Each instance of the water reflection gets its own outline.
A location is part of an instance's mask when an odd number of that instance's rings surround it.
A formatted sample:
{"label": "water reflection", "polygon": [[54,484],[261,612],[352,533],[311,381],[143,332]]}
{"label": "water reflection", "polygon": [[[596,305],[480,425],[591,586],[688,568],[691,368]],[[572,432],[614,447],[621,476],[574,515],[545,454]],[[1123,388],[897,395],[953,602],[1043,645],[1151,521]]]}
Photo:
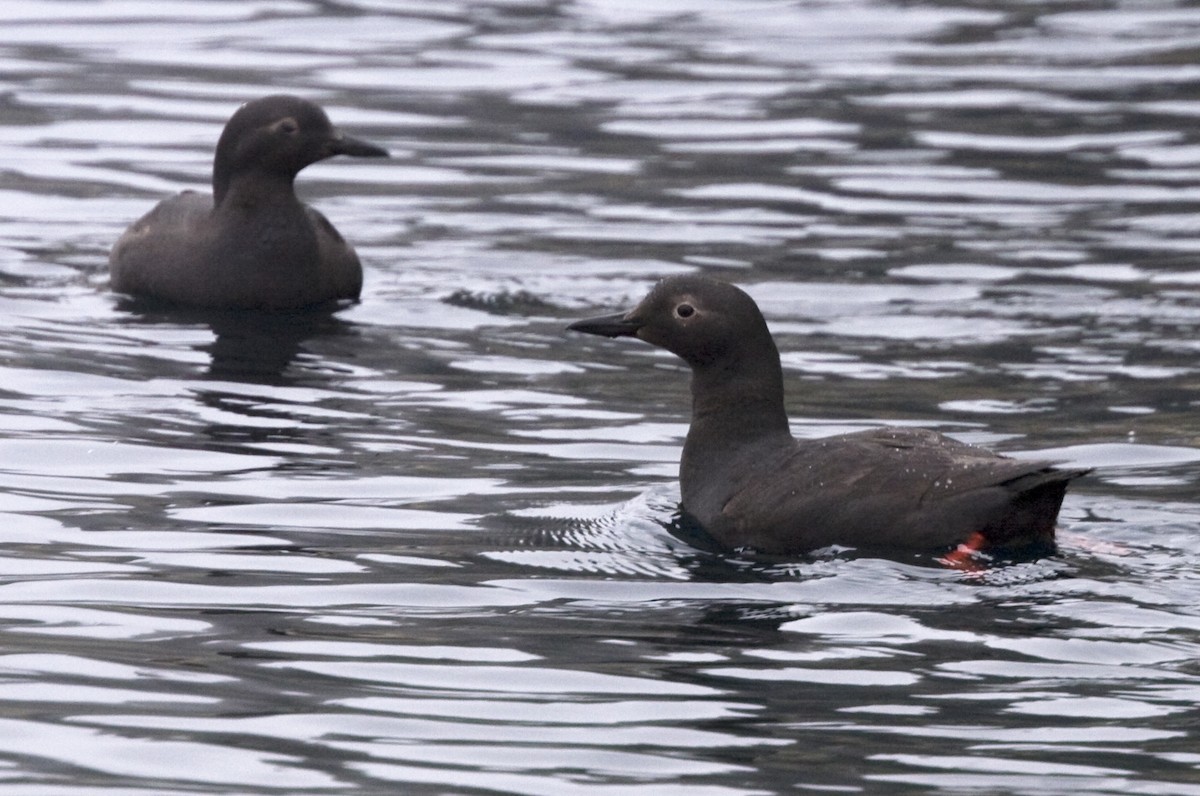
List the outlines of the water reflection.
{"label": "water reflection", "polygon": [[130,313],[130,321],[153,327],[166,323],[209,327],[213,336],[211,344],[201,347],[211,358],[207,373],[212,379],[261,383],[280,383],[284,372],[305,351],[303,343],[315,337],[331,337],[353,334],[352,327],[332,312],[325,310],[283,313],[254,312],[250,313],[206,312],[180,310],[138,300],[123,299],[117,304],[120,311]]}

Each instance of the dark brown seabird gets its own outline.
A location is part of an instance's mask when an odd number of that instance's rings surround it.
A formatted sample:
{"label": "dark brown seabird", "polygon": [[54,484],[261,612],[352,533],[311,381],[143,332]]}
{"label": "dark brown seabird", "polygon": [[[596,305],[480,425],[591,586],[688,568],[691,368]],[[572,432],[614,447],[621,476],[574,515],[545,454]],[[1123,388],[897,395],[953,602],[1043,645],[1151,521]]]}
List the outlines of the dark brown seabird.
{"label": "dark brown seabird", "polygon": [[345,135],[333,126],[320,106],[295,96],[272,95],[242,105],[227,123],[218,142],[213,167],[213,195],[188,190],[163,201],[128,228],[113,247],[109,259],[112,291],[194,308],[288,310],[359,297],[363,272],[356,252],[321,213],[299,201],[294,192],[294,178],[304,167],[333,156],[385,157],[386,149]]}
{"label": "dark brown seabird", "polygon": [[632,311],[574,322],[568,329],[610,337],[635,337],[676,354],[692,368],[693,411],[680,466],[682,511],[727,549],[751,548],[769,554],[799,553],[829,546],[936,550],[957,547],[1010,549],[1053,544],[1056,520],[1068,483],[1088,470],[1056,468],[1051,462],[1011,459],[925,429],[883,428],[810,440],[793,439],[785,411],[782,372],[778,350],[754,299],[731,284],[691,275],[665,278]]}

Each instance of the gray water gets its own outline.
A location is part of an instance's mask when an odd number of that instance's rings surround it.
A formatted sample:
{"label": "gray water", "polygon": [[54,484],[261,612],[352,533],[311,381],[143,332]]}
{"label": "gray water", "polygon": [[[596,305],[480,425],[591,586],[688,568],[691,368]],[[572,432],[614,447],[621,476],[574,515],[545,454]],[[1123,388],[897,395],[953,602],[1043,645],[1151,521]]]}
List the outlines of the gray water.
{"label": "gray water", "polygon": [[[684,794],[702,796],[799,793],[1200,794],[1200,446],[1194,421],[1200,396],[1200,7],[1172,2],[782,2],[771,0],[384,2],[59,0],[0,4],[0,793],[8,794]],[[785,562],[707,554],[673,535],[677,460],[688,417],[687,376],[671,356],[636,343],[564,334],[569,319],[628,307],[662,274],[697,271],[738,282],[760,301],[781,347],[795,434],[815,436],[887,423],[923,425],[1007,452],[1098,468],[1067,496],[1058,554],[959,573],[925,556],[890,561],[836,551]],[[393,151],[390,161],[330,160],[302,173],[298,188],[357,245],[367,273],[363,301],[332,316],[253,318],[145,314],[107,293],[106,252],[125,226],[170,192],[206,186],[216,136],[238,103],[280,90],[319,100],[336,123]]]}

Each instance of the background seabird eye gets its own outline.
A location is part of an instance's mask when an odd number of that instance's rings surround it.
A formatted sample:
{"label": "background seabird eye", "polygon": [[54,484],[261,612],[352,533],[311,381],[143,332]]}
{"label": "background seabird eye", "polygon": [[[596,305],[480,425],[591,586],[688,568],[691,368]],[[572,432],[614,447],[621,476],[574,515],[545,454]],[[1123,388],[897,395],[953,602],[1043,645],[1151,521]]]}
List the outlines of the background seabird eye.
{"label": "background seabird eye", "polygon": [[684,303],[677,306],[675,312],[678,317],[683,318],[691,317],[695,312],[694,306]]}

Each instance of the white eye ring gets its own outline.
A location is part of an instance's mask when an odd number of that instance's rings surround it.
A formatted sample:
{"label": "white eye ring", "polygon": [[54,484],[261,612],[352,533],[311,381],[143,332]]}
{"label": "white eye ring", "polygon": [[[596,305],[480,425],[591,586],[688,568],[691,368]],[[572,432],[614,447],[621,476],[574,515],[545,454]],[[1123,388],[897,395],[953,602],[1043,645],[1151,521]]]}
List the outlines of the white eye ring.
{"label": "white eye ring", "polygon": [[695,314],[695,308],[690,304],[685,302],[678,305],[675,309],[675,314],[677,317],[685,319],[690,317]]}

